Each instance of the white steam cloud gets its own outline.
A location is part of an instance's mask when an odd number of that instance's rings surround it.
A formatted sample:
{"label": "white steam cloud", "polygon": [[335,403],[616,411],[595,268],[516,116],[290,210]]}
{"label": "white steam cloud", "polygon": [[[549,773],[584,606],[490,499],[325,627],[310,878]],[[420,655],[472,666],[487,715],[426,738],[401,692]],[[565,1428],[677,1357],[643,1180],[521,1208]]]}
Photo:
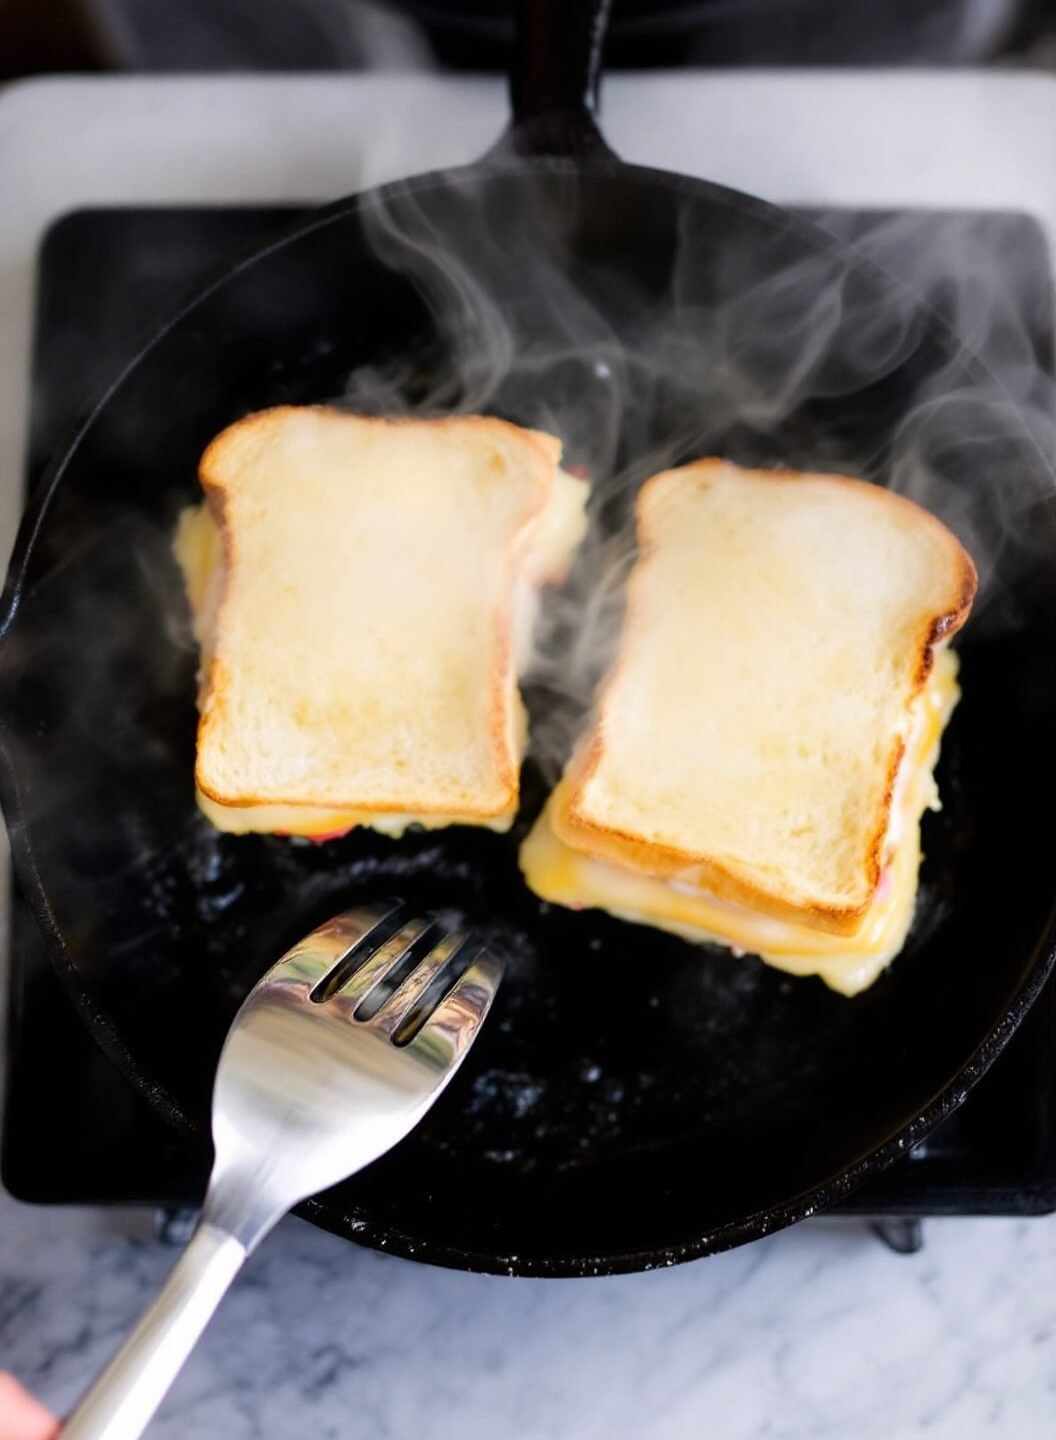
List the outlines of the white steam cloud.
{"label": "white steam cloud", "polygon": [[[661,468],[713,453],[745,463],[848,473],[891,486],[939,515],[961,537],[981,572],[974,630],[989,634],[1016,622],[1018,574],[1043,560],[1032,521],[1035,506],[1051,489],[1054,442],[1048,259],[1040,229],[1007,218],[933,214],[817,217],[850,248],[832,251],[789,242],[796,225],[747,225],[740,239],[723,232],[721,205],[701,216],[688,185],[669,225],[657,225],[653,255],[646,223],[638,252],[618,239],[627,211],[590,213],[592,191],[567,174],[541,194],[530,185],[504,187],[500,198],[470,172],[446,197],[409,181],[366,211],[371,244],[386,264],[411,276],[428,304],[432,335],[423,354],[404,354],[351,375],[343,404],[380,413],[493,412],[561,435],[567,465],[585,467],[593,481],[591,529],[567,586],[548,597],[526,686],[533,714],[532,753],[549,780],[557,774],[588,711],[620,626],[624,583],[635,553],[630,507],[640,482]],[[902,283],[886,283],[854,257],[864,256]],[[936,332],[920,308],[923,299],[943,317]]]}

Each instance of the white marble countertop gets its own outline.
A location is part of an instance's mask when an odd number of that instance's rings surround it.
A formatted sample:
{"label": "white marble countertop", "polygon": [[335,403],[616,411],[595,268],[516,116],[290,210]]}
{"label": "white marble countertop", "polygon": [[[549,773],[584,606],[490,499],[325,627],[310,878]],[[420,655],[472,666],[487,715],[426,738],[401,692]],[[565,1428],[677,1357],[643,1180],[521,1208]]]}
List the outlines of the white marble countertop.
{"label": "white marble countertop", "polygon": [[[1056,1426],[1056,1221],[938,1220],[925,1227],[925,1251],[909,1258],[889,1253],[858,1222],[816,1221],[738,1251],[664,1273],[589,1281],[507,1280],[432,1270],[361,1250],[290,1220],[250,1263],[150,1432],[161,1440],[409,1436],[426,1431],[473,1440],[697,1440],[895,1440],[918,1435],[940,1440],[1051,1440]],[[35,243],[50,219],[76,204],[322,198],[405,170],[470,158],[496,133],[504,110],[501,84],[420,77],[307,77],[46,81],[0,94],[0,553],[6,553],[17,515]],[[1056,81],[1015,75],[740,74],[618,77],[606,89],[606,128],[627,157],[713,177],[779,199],[833,203],[1009,206],[1033,211],[1056,234]],[[105,1359],[173,1262],[143,1215],[26,1208],[0,1195],[0,1360],[61,1412]]]}
{"label": "white marble countertop", "polygon": [[[932,1221],[921,1254],[895,1256],[857,1222],[817,1220],[730,1253],[667,1271],[611,1279],[555,1281],[485,1277],[436,1270],[362,1250],[292,1219],[283,1223],[244,1271],[149,1432],[159,1440],[402,1439],[426,1433],[480,1440],[690,1440],[706,1435],[728,1440],[970,1440],[1051,1440],[1056,1427],[1056,1221],[960,1220]],[[142,1214],[31,1209],[0,1197],[0,1359],[60,1413],[108,1356],[172,1263],[172,1251],[152,1241]]]}

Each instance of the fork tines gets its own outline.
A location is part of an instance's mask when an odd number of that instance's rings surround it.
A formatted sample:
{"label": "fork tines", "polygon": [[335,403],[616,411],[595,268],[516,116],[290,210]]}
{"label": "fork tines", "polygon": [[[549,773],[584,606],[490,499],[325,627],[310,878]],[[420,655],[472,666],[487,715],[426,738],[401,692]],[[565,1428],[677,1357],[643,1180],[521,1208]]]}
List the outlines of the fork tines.
{"label": "fork tines", "polygon": [[454,1021],[460,1029],[469,1019],[482,1020],[501,974],[501,966],[461,928],[448,929],[433,913],[413,914],[404,903],[382,903],[340,916],[323,928],[329,938],[348,942],[326,975],[312,988],[311,999],[320,1003],[337,999],[356,1021],[368,1022],[379,1035],[401,1046],[414,1038],[427,1023],[449,1028]]}

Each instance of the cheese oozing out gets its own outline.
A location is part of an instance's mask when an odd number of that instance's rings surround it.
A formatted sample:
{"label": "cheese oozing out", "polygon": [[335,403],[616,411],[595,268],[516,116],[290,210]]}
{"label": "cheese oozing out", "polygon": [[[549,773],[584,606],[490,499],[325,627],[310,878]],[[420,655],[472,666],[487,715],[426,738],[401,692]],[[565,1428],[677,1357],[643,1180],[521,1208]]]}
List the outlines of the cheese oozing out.
{"label": "cheese oozing out", "polygon": [[924,810],[940,808],[934,774],[943,730],[959,698],[956,655],[948,649],[938,648],[930,675],[912,705],[883,848],[881,879],[861,923],[854,935],[838,935],[759,913],[716,897],[678,880],[650,875],[576,850],[557,835],[552,822],[567,803],[567,784],[559,783],[522,846],[519,861],[529,887],[544,900],[575,908],[598,907],[622,919],[652,925],[695,941],[716,943],[759,956],[767,964],[796,975],[817,975],[833,989],[849,997],[867,988],[901,951],[913,918],[921,857],[920,823]]}
{"label": "cheese oozing out", "polygon": [[[412,824],[433,829],[464,822],[506,832],[512,823],[516,808],[493,818],[433,813],[388,813],[350,808],[277,804],[236,806],[223,804],[197,790],[197,806],[216,828],[231,833],[269,833],[303,837],[318,841],[334,838],[362,824],[398,839]],[[559,468],[551,499],[526,536],[514,591],[512,632],[517,674],[522,672],[528,661],[541,586],[562,581],[586,529],[587,483]],[[206,502],[182,511],[172,546],[183,577],[200,654],[199,683],[204,689],[213,657],[214,637],[224,582],[225,557],[221,532]],[[526,718],[514,678],[510,709],[515,752],[523,756],[527,731]]]}

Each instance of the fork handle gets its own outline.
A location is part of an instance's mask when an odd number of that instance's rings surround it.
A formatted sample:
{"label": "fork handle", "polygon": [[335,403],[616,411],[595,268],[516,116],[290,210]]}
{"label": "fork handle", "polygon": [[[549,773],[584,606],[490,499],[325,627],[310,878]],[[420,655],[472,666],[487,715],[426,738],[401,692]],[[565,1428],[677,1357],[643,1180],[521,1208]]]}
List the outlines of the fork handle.
{"label": "fork handle", "polygon": [[80,1401],[61,1429],[62,1440],[138,1440],[155,1412],[246,1258],[247,1250],[238,1240],[208,1222],[201,1222],[158,1295],[143,1314],[130,1336]]}

